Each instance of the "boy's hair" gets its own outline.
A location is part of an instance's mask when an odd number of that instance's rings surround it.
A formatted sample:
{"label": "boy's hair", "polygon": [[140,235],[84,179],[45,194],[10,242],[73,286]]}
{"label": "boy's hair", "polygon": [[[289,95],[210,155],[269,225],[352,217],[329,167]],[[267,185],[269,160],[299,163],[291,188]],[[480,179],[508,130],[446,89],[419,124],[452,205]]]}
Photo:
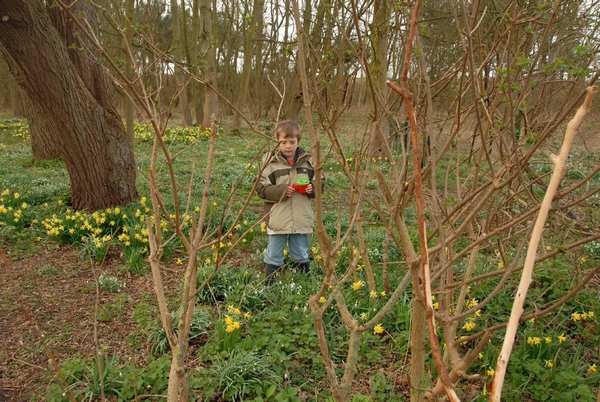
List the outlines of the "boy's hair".
{"label": "boy's hair", "polygon": [[286,120],[278,123],[274,131],[276,139],[292,137],[297,139],[299,143],[303,135],[302,134],[301,129],[299,125],[296,121],[290,120]]}

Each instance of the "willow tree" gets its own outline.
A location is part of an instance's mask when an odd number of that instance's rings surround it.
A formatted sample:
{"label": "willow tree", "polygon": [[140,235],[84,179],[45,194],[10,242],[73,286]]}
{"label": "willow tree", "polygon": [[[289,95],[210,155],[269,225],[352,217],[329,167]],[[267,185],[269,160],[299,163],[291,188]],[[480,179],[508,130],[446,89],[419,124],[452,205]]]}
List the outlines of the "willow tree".
{"label": "willow tree", "polygon": [[[32,142],[48,156],[63,158],[70,177],[71,203],[75,209],[95,210],[112,206],[127,204],[137,197],[135,182],[136,170],[132,145],[128,139],[120,116],[112,104],[110,97],[109,83],[99,61],[81,53],[87,44],[75,32],[74,25],[49,4],[41,0],[24,1],[8,0],[2,3],[2,19],[0,23],[0,51],[27,100],[28,114],[32,129]],[[92,22],[92,16],[84,2],[75,6]]]}

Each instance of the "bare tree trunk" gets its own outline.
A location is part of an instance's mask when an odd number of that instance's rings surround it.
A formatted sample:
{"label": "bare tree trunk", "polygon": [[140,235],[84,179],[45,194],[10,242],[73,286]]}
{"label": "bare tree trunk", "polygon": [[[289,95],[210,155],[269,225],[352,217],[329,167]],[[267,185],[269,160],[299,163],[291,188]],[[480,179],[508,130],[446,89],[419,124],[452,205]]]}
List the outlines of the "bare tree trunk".
{"label": "bare tree trunk", "polygon": [[370,38],[371,38],[372,56],[370,65],[371,73],[371,114],[374,126],[374,136],[371,145],[370,153],[373,155],[382,153],[384,148],[382,143],[386,140],[389,129],[389,121],[385,113],[385,105],[389,91],[386,85],[388,67],[387,56],[389,37],[389,27],[390,13],[388,4],[386,0],[375,0],[373,4],[374,11],[374,19],[371,26],[372,32]]}
{"label": "bare tree trunk", "polygon": [[[297,64],[295,67],[296,70],[289,91],[286,91],[289,97],[286,101],[287,105],[285,112],[285,118],[295,120],[297,119],[301,109],[304,105],[304,100],[301,83],[299,77],[301,77],[301,73]],[[308,33],[310,32],[312,17],[312,3],[311,1],[305,3],[302,19],[304,33]],[[285,15],[285,21],[284,25],[286,30],[285,32],[284,41],[289,40],[288,34],[288,30],[291,26],[290,21],[294,18],[289,13]],[[303,53],[303,57],[307,58],[307,53]],[[290,7],[286,7],[286,10],[290,10]]]}
{"label": "bare tree trunk", "polygon": [[[244,40],[244,58],[239,95],[236,104],[236,106],[239,111],[243,112],[245,108],[249,84],[252,73],[252,61],[254,54],[253,49],[256,45],[255,41],[256,33],[262,26],[264,4],[264,0],[254,0],[253,9],[251,13],[253,17],[251,22],[249,25],[248,33]],[[234,113],[231,129],[239,131],[241,123],[241,118],[239,113]],[[258,71],[258,65],[259,59],[256,59],[256,71]]]}
{"label": "bare tree trunk", "polygon": [[14,116],[21,117],[26,116],[25,112],[26,110],[25,103],[26,101],[22,95],[21,90],[15,82],[11,80],[9,90],[10,103],[11,111]]}
{"label": "bare tree trunk", "polygon": [[[191,43],[186,43],[186,48],[189,53],[188,58],[195,66],[200,65],[200,51],[199,47],[201,23],[201,19],[199,13],[199,0],[193,0],[192,9],[192,31],[191,35],[192,39]],[[192,101],[195,118],[195,124],[198,125],[202,124],[204,119],[203,103],[205,86],[193,79],[190,84],[190,94]]]}
{"label": "bare tree trunk", "polygon": [[[185,8],[180,9],[177,0],[171,0],[171,10],[173,31],[172,44],[176,61],[178,63],[184,62],[182,48],[186,41],[185,37],[182,38],[182,28],[181,19],[185,17]],[[177,90],[179,94],[179,104],[181,112],[181,121],[184,126],[191,126],[191,116],[188,99],[187,84],[184,73],[181,71],[181,67],[177,64],[175,66],[175,74],[174,76]]]}
{"label": "bare tree trunk", "polygon": [[[133,152],[120,117],[109,101],[108,84],[102,69],[91,62],[87,64],[69,56],[66,45],[53,25],[46,8],[40,0],[25,2],[17,0],[3,1],[3,12],[7,19],[0,24],[0,50],[17,82],[27,95],[31,108],[31,116],[39,120],[43,129],[38,138],[55,145],[60,155],[65,161],[71,184],[71,203],[74,209],[96,210],[111,206],[127,204],[137,197],[135,182],[136,169]],[[21,57],[36,54],[40,57]],[[46,62],[39,63],[40,58]]]}
{"label": "bare tree trunk", "polygon": [[[133,64],[131,49],[133,42],[133,18],[134,4],[135,0],[126,0],[125,10],[126,14],[126,21],[124,21],[125,29],[125,40],[124,49],[125,69],[127,74],[132,74]],[[126,95],[125,102],[125,120],[127,137],[133,146],[134,141],[134,130],[135,108],[133,100]]]}
{"label": "bare tree trunk", "polygon": [[203,78],[206,83],[203,117],[203,121],[202,126],[209,127],[211,123],[211,116],[218,116],[219,99],[215,90],[217,89],[216,50],[214,46],[211,42],[211,38],[213,34],[213,15],[214,11],[212,7],[211,0],[201,0],[200,5],[200,13],[202,24],[200,31],[201,33],[201,52],[205,58],[205,63],[202,70]]}

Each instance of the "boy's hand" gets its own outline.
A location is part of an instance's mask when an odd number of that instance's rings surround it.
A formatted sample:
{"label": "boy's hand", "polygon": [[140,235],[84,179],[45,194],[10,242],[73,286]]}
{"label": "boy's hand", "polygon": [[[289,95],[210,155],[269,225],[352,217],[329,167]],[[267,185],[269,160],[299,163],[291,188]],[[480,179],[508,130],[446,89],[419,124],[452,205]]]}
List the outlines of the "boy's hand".
{"label": "boy's hand", "polygon": [[306,188],[306,193],[308,194],[312,194],[313,192],[313,187],[312,183],[309,183]]}
{"label": "boy's hand", "polygon": [[293,186],[288,186],[286,190],[286,196],[288,196],[288,197],[292,195],[292,194],[297,191],[296,190]]}

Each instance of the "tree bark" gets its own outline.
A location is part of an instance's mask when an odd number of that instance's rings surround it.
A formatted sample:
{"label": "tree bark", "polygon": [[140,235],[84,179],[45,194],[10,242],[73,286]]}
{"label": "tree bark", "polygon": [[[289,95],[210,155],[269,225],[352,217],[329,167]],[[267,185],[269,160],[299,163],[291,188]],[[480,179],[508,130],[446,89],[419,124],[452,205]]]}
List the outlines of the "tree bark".
{"label": "tree bark", "polygon": [[[183,31],[184,35],[182,35],[182,26],[181,19],[186,17],[186,11],[183,3],[180,11],[177,0],[171,0],[172,26],[173,31],[172,46],[177,63],[185,63],[190,61],[185,59],[184,58],[184,54],[182,50],[182,46],[186,45],[185,31]],[[175,64],[175,80],[177,91],[179,91],[179,98],[182,122],[182,125],[187,127],[192,125],[192,119],[189,105],[186,78],[184,73],[179,65]]]}
{"label": "tree bark", "polygon": [[[124,26],[125,24],[124,51],[123,57],[125,61],[125,67],[127,74],[133,75],[133,70],[134,62],[132,58],[131,50],[133,45],[134,30],[133,25],[134,0],[126,0],[125,7]],[[131,97],[125,96],[125,120],[127,137],[133,146],[134,140],[134,131],[135,109],[135,105]]]}
{"label": "tree bark", "polygon": [[371,155],[381,155],[384,151],[383,145],[389,129],[389,122],[385,112],[385,105],[388,95],[388,89],[386,85],[388,69],[387,55],[388,51],[390,24],[390,9],[387,2],[383,0],[376,0],[373,4],[373,9],[374,17],[371,27],[372,32],[370,37],[372,50],[370,65],[372,84],[373,88],[371,96],[371,111],[374,127],[374,136],[372,139],[370,151]]}
{"label": "tree bark", "polygon": [[206,83],[205,97],[203,115],[203,127],[209,127],[211,122],[211,116],[218,116],[219,101],[217,93],[215,91],[217,88],[216,50],[211,41],[213,33],[213,15],[214,11],[210,0],[201,0],[200,4],[201,26],[200,33],[201,31],[201,53],[204,54],[206,59],[202,69],[202,75]]}
{"label": "tree bark", "polygon": [[[132,146],[128,140],[121,118],[110,102],[107,79],[101,67],[88,57],[84,57],[78,50],[71,50],[73,42],[68,42],[70,37],[75,37],[67,20],[59,15],[50,16],[49,9],[42,0],[23,1],[17,0],[5,0],[2,6],[2,20],[0,24],[0,50],[17,82],[27,97],[29,107],[28,116],[35,127],[44,128],[35,132],[43,143],[52,144],[53,150],[64,159],[70,178],[72,207],[77,210],[95,210],[129,203],[137,197],[135,182],[136,170]],[[52,19],[63,29],[57,30],[53,24]]]}
{"label": "tree bark", "polygon": [[[256,37],[256,32],[262,27],[264,4],[264,0],[254,0],[252,12],[252,19],[248,27],[248,32],[244,40],[244,56],[243,67],[241,77],[241,82],[239,94],[236,105],[238,110],[242,112],[245,110],[250,78],[252,74],[252,59],[255,54],[253,48],[257,46]],[[231,126],[232,130],[239,130],[241,127],[241,117],[238,113],[234,113],[232,124]],[[255,69],[257,73],[258,70],[260,59],[256,57],[255,64]]]}
{"label": "tree bark", "polygon": [[[188,43],[185,44],[186,48],[187,58],[193,66],[200,66],[200,53],[199,46],[201,21],[199,11],[199,0],[193,0],[191,12],[192,16],[191,39]],[[195,117],[194,124],[198,126],[202,124],[204,120],[203,100],[204,98],[204,85],[193,79],[190,83],[190,96]],[[194,69],[194,73],[198,73],[199,70]]]}

